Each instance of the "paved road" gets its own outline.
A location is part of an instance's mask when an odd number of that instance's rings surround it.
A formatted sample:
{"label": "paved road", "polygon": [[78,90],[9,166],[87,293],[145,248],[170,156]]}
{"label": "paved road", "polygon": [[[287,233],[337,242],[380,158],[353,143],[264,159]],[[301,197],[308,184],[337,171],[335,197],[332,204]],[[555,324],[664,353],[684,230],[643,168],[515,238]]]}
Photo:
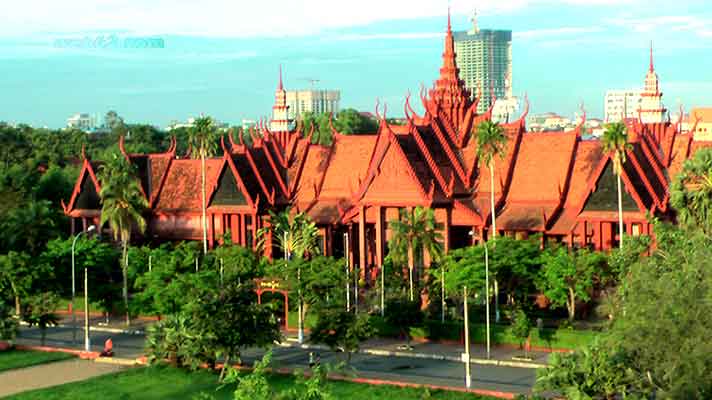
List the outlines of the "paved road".
{"label": "paved road", "polygon": [[[352,357],[352,365],[356,370],[359,377],[456,387],[464,387],[464,367],[462,363],[456,362],[403,357],[397,357],[357,354]],[[472,365],[473,388],[521,393],[529,393],[534,382],[536,373],[534,369],[477,365]],[[114,346],[116,357],[137,358],[143,354],[144,336],[119,333],[92,332],[92,350],[100,351],[105,340],[111,336]],[[273,352],[273,359],[277,366],[293,368],[306,367],[308,363],[308,350],[292,347],[276,347]],[[48,329],[47,346],[82,348],[83,332],[78,335],[78,344],[72,345],[72,329],[63,327],[57,327]],[[37,328],[22,328],[17,343],[38,345],[40,336]],[[260,349],[248,349],[243,354],[243,362],[250,365],[264,353]],[[344,354],[328,352],[321,352],[321,363],[331,363],[343,360]]]}

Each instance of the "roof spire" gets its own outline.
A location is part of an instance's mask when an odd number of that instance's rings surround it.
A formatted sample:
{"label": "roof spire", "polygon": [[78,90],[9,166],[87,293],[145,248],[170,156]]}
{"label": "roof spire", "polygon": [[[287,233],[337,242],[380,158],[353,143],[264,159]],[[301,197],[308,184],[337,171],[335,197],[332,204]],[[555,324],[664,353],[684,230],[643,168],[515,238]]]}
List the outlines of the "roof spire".
{"label": "roof spire", "polygon": [[284,90],[283,89],[282,72],[282,67],[280,63],[279,66],[279,82],[277,90],[280,91]]}
{"label": "roof spire", "polygon": [[449,3],[448,6],[448,24],[447,29],[448,33],[451,32],[451,9]]}
{"label": "roof spire", "polygon": [[649,70],[650,72],[654,72],[653,53],[653,42],[651,39],[650,44],[650,57]]}

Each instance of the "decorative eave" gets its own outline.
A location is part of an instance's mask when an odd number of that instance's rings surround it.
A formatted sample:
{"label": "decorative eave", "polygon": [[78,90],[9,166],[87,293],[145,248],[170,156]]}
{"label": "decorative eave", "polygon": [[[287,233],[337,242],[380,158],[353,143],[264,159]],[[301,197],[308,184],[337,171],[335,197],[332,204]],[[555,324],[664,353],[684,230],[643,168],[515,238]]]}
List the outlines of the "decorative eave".
{"label": "decorative eave", "polygon": [[91,164],[86,155],[85,148],[86,147],[82,146],[82,155],[83,161],[81,169],[68,204],[65,204],[63,200],[60,201],[65,215],[67,215],[74,210],[75,202],[81,191],[82,181],[87,174],[93,182],[97,194],[101,193],[101,186],[98,180]]}
{"label": "decorative eave", "polygon": [[[607,153],[599,163],[594,174],[591,177],[587,185],[587,188],[585,194],[580,202],[576,207],[576,216],[582,213],[587,201],[596,188],[596,184],[603,173],[608,162],[614,163],[612,153]],[[640,196],[637,192],[624,167],[621,172],[621,178],[625,185],[625,190],[632,196],[638,207],[640,212],[645,212],[646,208]]]}

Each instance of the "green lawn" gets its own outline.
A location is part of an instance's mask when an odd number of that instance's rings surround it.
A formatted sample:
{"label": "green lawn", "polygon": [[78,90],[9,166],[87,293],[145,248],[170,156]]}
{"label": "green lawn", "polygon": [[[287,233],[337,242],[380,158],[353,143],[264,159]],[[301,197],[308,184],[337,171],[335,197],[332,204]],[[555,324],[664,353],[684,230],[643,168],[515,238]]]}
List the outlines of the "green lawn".
{"label": "green lawn", "polygon": [[[191,399],[201,392],[210,393],[218,399],[231,399],[234,386],[218,389],[217,376],[206,371],[190,372],[167,367],[149,367],[147,368],[137,368],[114,374],[99,377],[76,383],[72,383],[50,388],[22,393],[8,398],[17,400],[88,399],[149,399],[153,400],[164,399]],[[346,399],[381,400],[385,398],[403,400],[424,399],[425,389],[400,388],[388,386],[375,386],[345,382],[332,381],[328,384],[337,399]],[[486,398],[464,393],[441,391],[431,391],[431,399],[454,400],[466,399],[473,400]],[[270,376],[270,382],[274,390],[280,391],[290,386],[294,379],[289,376]]]}
{"label": "green lawn", "polygon": [[69,359],[74,357],[73,355],[59,352],[44,352],[30,351],[9,350],[0,352],[0,371],[4,371],[14,369],[27,367],[40,364]]}

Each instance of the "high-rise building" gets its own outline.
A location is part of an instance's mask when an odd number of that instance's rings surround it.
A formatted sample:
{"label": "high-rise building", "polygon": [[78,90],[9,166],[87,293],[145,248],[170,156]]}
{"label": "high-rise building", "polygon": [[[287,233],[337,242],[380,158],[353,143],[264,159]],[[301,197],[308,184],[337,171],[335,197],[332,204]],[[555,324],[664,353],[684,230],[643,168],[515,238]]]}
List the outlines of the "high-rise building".
{"label": "high-rise building", "polygon": [[[482,114],[489,109],[493,95],[500,99],[512,99],[512,30],[501,30],[479,29],[476,14],[473,19],[472,29],[468,31],[454,31],[453,35],[455,43],[456,63],[460,73],[460,77],[473,96],[480,96],[477,111]],[[509,114],[506,109],[511,107],[511,102],[503,105],[505,111],[499,114]]]}
{"label": "high-rise building", "polygon": [[340,90],[318,90],[312,89],[310,90],[286,91],[287,117],[292,120],[300,119],[302,114],[306,112],[319,113],[338,113],[340,109],[339,103],[340,101]]}
{"label": "high-rise building", "polygon": [[652,44],[651,42],[650,52],[649,69],[646,75],[644,89],[620,90],[610,90],[606,92],[604,108],[605,110],[605,120],[608,122],[615,122],[631,118],[639,119],[644,123],[650,123],[663,122],[666,116],[667,111],[664,107],[662,101],[662,93],[659,89],[659,79],[654,69]]}

